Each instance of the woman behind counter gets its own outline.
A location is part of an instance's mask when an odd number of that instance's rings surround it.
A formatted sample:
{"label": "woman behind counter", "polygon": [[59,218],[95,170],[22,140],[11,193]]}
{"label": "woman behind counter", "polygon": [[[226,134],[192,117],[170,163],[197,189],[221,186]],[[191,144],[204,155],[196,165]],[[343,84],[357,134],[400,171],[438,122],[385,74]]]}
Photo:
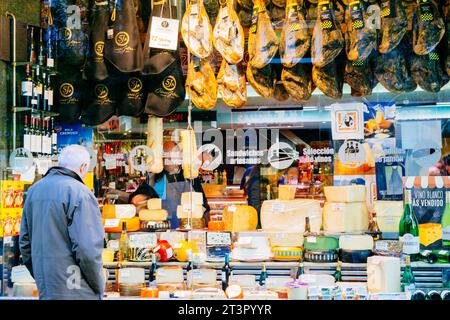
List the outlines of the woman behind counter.
{"label": "woman behind counter", "polygon": [[162,207],[168,211],[171,228],[175,229],[179,227],[179,220],[177,217],[177,206],[181,204],[181,197],[182,193],[191,191],[190,185],[192,182],[192,191],[197,192],[201,192],[203,195],[203,207],[206,209],[203,215],[204,224],[205,228],[208,225],[210,208],[207,201],[206,197],[199,178],[196,178],[192,180],[186,180],[183,175],[182,168],[179,159],[181,159],[181,153],[178,144],[172,141],[164,143],[163,147],[164,155],[164,169],[160,174],[155,175],[153,185],[156,192],[162,200]]}

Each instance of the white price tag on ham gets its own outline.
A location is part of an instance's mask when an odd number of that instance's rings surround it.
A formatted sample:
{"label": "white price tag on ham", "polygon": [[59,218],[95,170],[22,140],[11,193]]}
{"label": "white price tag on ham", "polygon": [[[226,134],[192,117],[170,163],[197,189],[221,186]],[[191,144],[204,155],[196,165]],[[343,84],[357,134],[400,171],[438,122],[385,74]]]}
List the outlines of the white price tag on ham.
{"label": "white price tag on ham", "polygon": [[152,17],[150,37],[149,47],[154,48],[172,50],[176,50],[178,45],[179,20],[175,19],[169,19],[157,17]]}

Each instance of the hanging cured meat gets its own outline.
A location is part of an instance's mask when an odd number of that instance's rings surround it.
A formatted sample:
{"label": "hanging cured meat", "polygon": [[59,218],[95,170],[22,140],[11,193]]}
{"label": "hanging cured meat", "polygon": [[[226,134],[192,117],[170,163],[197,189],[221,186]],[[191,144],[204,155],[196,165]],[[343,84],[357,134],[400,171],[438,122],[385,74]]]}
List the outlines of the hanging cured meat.
{"label": "hanging cured meat", "polygon": [[248,64],[246,72],[246,77],[249,83],[256,92],[262,97],[269,98],[273,97],[274,91],[274,82],[276,76],[272,67],[270,64],[265,67],[261,69],[254,68],[251,64]]}
{"label": "hanging cured meat", "polygon": [[429,54],[431,52],[435,49],[443,37],[445,32],[445,28],[444,21],[435,3],[431,0],[420,0],[419,3],[416,14],[417,18],[417,24],[415,24],[413,35],[413,49],[416,54],[421,55]]}
{"label": "hanging cured meat", "polygon": [[311,52],[313,64],[318,67],[323,67],[332,62],[340,53],[344,47],[344,39],[342,34],[340,25],[335,18],[333,6],[331,2],[327,1],[322,1],[317,5],[318,13],[318,18],[314,27]]}
{"label": "hanging cured meat", "polygon": [[446,31],[445,34],[445,41],[443,45],[446,54],[445,55],[446,60],[445,61],[445,69],[448,75],[450,76],[450,0],[446,0],[445,5],[444,3],[443,10],[444,14]]}
{"label": "hanging cured meat", "polygon": [[417,85],[418,85],[423,89],[430,92],[439,92],[442,86],[446,84],[449,80],[448,75],[443,71],[439,55],[435,50],[429,54],[425,55],[412,55],[411,69],[411,73],[413,78]]}
{"label": "hanging cured meat", "polygon": [[266,8],[262,0],[255,0],[252,19],[257,20],[252,25],[249,32],[248,44],[249,60],[251,65],[255,68],[261,69],[268,65],[276,54],[278,52],[279,40],[274,30]]}
{"label": "hanging cured meat", "polygon": [[314,87],[312,80],[312,68],[311,64],[301,63],[297,63],[294,67],[290,68],[283,68],[281,78],[284,86],[289,94],[293,100],[298,102],[307,100],[311,97]]}
{"label": "hanging cured meat", "polygon": [[292,67],[298,63],[301,58],[308,52],[311,44],[311,39],[303,13],[298,8],[298,0],[288,0],[286,8],[286,13],[285,22],[280,37],[280,51],[281,61],[284,66],[288,68]]}
{"label": "hanging cured meat", "polygon": [[246,85],[246,80],[244,72],[241,66],[234,64],[230,65],[224,60],[222,60],[221,66],[217,77],[218,91],[222,97],[223,100],[226,105],[235,108],[240,108],[244,106],[247,100]]}
{"label": "hanging cured meat", "polygon": [[335,59],[335,60],[323,67],[313,66],[312,75],[313,81],[314,83],[324,95],[333,99],[339,99],[342,97],[343,83],[343,79],[344,67],[343,62],[345,58],[343,54],[342,54]]}
{"label": "hanging cured meat", "polygon": [[403,38],[407,31],[408,21],[405,9],[402,5],[400,0],[383,0],[381,3],[381,30],[382,34],[381,43],[379,47],[379,53],[386,53],[391,51],[397,47]]}
{"label": "hanging cured meat", "polygon": [[285,8],[286,5],[289,0],[271,0],[272,4],[281,8]]}
{"label": "hanging cured meat", "polygon": [[394,49],[385,54],[379,55],[376,62],[374,71],[377,79],[388,91],[395,92],[407,92],[415,90],[416,84],[413,79],[410,72],[410,64],[409,57],[411,53],[410,37],[405,37],[403,41]]}
{"label": "hanging cured meat", "polygon": [[377,30],[373,26],[369,24],[369,15],[363,2],[359,1],[354,1],[347,9],[346,15],[347,17],[347,26],[349,42],[347,49],[347,58],[351,61],[365,61],[373,51],[376,51],[377,47]]}
{"label": "hanging cured meat", "polygon": [[374,76],[373,72],[372,67],[369,61],[351,61],[347,60],[346,62],[344,78],[344,82],[348,84],[351,88],[351,95],[357,97],[362,97],[370,95],[377,82]]}
{"label": "hanging cured meat", "polygon": [[252,11],[247,9],[242,8],[239,12],[238,14],[239,20],[242,26],[245,27],[250,27],[252,22]]}
{"label": "hanging cured meat", "polygon": [[193,57],[189,64],[188,72],[186,80],[186,89],[192,102],[197,108],[205,110],[211,110],[215,106],[217,99],[217,82],[212,68],[209,62],[205,60],[201,60],[197,57]]}
{"label": "hanging cured meat", "polygon": [[289,94],[285,88],[281,78],[283,67],[281,64],[277,63],[278,64],[273,64],[274,71],[276,76],[274,83],[274,98],[279,101],[285,101],[289,99]]}
{"label": "hanging cured meat", "polygon": [[215,47],[224,58],[231,64],[235,64],[239,62],[243,59],[244,51],[244,32],[236,12],[233,7],[233,1],[227,0],[224,5],[220,8],[217,21],[213,31],[213,42]]}
{"label": "hanging cured meat", "polygon": [[202,59],[206,58],[211,54],[213,49],[212,38],[212,28],[209,19],[203,4],[202,0],[191,0],[182,19],[181,32],[184,42],[192,54]]}

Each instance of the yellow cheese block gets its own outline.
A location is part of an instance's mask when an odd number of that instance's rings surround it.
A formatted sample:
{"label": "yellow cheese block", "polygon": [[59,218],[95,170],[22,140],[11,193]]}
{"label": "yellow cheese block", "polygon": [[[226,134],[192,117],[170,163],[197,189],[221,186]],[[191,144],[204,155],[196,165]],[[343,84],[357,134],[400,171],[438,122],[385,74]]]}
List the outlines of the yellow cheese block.
{"label": "yellow cheese block", "polygon": [[427,246],[441,239],[442,237],[442,228],[441,224],[435,223],[428,223],[424,224],[419,224],[419,241],[421,245]]}
{"label": "yellow cheese block", "polygon": [[301,247],[281,246],[274,246],[276,247],[272,247],[272,258],[275,260],[298,261],[302,256],[302,251]]}
{"label": "yellow cheese block", "polygon": [[204,214],[205,209],[201,204],[199,205],[194,205],[191,207],[190,205],[184,204],[186,205],[178,205],[177,208],[177,217],[180,219],[188,219],[191,214],[191,218],[198,219],[203,217],[203,212]]}
{"label": "yellow cheese block", "polygon": [[190,205],[192,201],[192,205],[202,205],[203,203],[203,194],[200,192],[183,192],[181,196],[181,204],[184,205],[182,204]]}
{"label": "yellow cheese block", "polygon": [[366,201],[366,187],[361,185],[350,185],[348,186],[328,186],[324,187],[324,192],[327,202],[361,202]]}
{"label": "yellow cheese block", "polygon": [[140,222],[139,217],[134,217],[130,219],[103,219],[103,221],[105,232],[110,233],[121,233],[122,231],[122,222],[125,221],[126,223],[127,232],[131,232],[138,231],[140,228]]}
{"label": "yellow cheese block", "polygon": [[154,210],[146,209],[142,209],[139,213],[139,219],[143,221],[163,221],[167,220],[168,216],[168,212],[166,210],[162,209],[152,209]]}
{"label": "yellow cheese block", "polygon": [[117,205],[105,204],[102,209],[102,213],[103,219],[128,219],[134,217],[136,214],[136,208],[134,205],[122,204]]}
{"label": "yellow cheese block", "polygon": [[279,185],[278,188],[279,195],[278,198],[280,200],[294,200],[295,198],[296,190],[296,186],[288,185]]}
{"label": "yellow cheese block", "polygon": [[225,231],[236,232],[256,230],[258,220],[257,212],[253,207],[245,205],[232,205],[224,208],[223,213],[224,229]]}
{"label": "yellow cheese block", "polygon": [[162,200],[159,198],[152,198],[147,201],[147,209],[152,210],[158,210],[162,209]]}
{"label": "yellow cheese block", "polygon": [[326,202],[323,209],[323,230],[329,232],[360,232],[368,230],[369,222],[369,213],[365,202],[344,202],[340,203],[334,202]]}

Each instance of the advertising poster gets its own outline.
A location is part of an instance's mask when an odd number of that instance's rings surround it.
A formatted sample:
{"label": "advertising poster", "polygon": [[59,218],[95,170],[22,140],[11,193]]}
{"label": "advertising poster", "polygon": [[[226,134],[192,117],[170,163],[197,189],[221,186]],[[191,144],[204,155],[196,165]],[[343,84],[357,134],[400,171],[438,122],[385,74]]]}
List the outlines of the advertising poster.
{"label": "advertising poster", "polygon": [[22,211],[24,200],[24,182],[20,181],[9,181],[5,180],[0,183],[1,198],[0,209],[0,236],[5,237],[19,235],[20,231],[20,227],[21,221]]}
{"label": "advertising poster", "polygon": [[364,139],[364,117],[363,112],[366,107],[363,103],[356,103],[352,104],[335,104],[331,105],[332,140]]}

